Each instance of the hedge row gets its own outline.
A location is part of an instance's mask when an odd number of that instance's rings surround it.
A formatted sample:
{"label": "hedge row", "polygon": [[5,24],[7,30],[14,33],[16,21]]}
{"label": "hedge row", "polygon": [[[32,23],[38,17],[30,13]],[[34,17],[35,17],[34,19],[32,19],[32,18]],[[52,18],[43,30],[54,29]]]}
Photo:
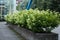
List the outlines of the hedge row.
{"label": "hedge row", "polygon": [[60,15],[59,13],[58,15],[58,12],[53,11],[53,12],[49,10],[43,11],[45,10],[40,11],[37,9],[34,10],[32,9],[28,10],[23,10],[23,11],[11,14],[7,14],[5,17],[5,20],[9,23],[19,25],[21,27],[27,28],[28,29],[34,32],[51,32],[51,30],[58,26],[58,25],[60,21],[60,17],[59,19]]}

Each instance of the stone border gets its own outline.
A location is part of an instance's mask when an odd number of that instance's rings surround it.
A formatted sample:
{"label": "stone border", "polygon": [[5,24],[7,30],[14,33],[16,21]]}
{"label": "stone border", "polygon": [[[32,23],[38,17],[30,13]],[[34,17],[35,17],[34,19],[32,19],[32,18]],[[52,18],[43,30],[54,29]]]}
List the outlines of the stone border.
{"label": "stone border", "polygon": [[8,24],[8,27],[12,28],[14,30],[19,33],[19,34],[25,38],[27,39],[25,40],[58,40],[58,34],[52,33],[34,33],[31,31],[24,28],[19,27],[16,25],[12,25]]}

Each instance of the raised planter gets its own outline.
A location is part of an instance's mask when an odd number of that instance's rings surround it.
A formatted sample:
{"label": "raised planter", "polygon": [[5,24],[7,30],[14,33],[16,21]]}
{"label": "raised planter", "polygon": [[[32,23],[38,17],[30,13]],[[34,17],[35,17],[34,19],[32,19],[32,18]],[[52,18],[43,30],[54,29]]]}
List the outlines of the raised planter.
{"label": "raised planter", "polygon": [[25,40],[58,40],[58,34],[54,33],[35,33],[31,31],[24,28],[18,27],[20,26],[8,24],[8,27],[12,28],[14,30],[19,33],[19,34],[25,38],[27,39]]}

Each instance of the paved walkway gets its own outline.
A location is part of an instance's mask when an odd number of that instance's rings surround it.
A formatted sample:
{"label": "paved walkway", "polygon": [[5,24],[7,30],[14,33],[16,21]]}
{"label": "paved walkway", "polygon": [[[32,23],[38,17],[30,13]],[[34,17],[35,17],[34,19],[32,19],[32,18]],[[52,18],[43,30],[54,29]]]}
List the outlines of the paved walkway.
{"label": "paved walkway", "polygon": [[60,40],[60,24],[58,27],[51,31],[58,34],[58,40]]}
{"label": "paved walkway", "polygon": [[[8,25],[4,25],[7,23],[5,22],[0,22],[0,40],[25,40],[25,39],[17,34],[13,31],[6,26]],[[57,29],[51,30],[54,32],[59,34],[59,38],[58,39],[60,40],[60,24],[59,27],[55,28]]]}
{"label": "paved walkway", "polygon": [[0,40],[24,40],[21,36],[17,35],[17,34],[7,27],[8,26],[4,24],[6,24],[6,22],[0,22]]}

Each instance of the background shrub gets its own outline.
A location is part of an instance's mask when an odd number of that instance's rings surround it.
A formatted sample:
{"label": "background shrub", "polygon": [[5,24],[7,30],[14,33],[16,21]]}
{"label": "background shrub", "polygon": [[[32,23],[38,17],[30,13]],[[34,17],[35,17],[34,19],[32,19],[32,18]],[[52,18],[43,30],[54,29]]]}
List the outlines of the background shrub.
{"label": "background shrub", "polygon": [[60,12],[60,0],[33,0],[32,6],[30,7],[34,8],[38,8],[40,10],[45,10],[49,9],[53,11],[57,11]]}

